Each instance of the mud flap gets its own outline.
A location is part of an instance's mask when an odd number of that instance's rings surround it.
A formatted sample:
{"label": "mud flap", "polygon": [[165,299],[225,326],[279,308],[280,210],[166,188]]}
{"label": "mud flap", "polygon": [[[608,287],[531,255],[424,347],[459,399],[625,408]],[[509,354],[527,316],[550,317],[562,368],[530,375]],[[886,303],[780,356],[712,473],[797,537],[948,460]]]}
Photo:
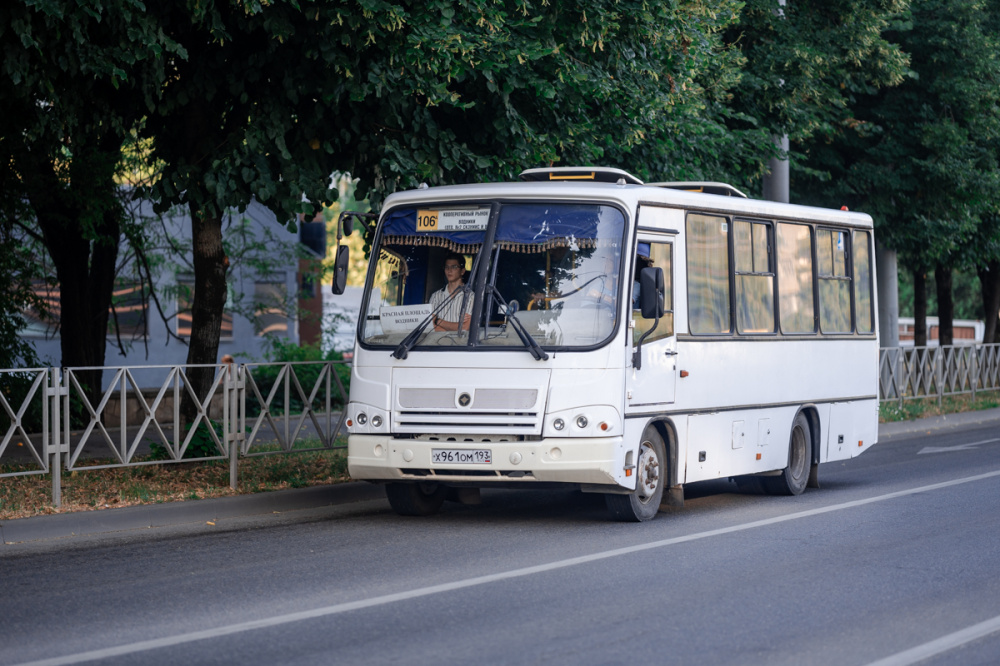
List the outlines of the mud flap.
{"label": "mud flap", "polygon": [[670,507],[684,507],[684,493],[682,485],[677,485],[666,489],[663,495],[660,506],[660,511]]}
{"label": "mud flap", "polygon": [[818,476],[818,464],[812,464],[810,470],[809,477],[807,483],[807,488],[819,489],[820,487]]}

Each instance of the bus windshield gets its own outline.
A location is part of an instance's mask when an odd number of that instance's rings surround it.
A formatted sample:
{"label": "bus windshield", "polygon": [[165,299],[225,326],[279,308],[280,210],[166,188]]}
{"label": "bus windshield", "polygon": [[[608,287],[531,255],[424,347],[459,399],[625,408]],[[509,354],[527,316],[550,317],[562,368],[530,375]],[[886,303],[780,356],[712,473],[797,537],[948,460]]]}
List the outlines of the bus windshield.
{"label": "bus windshield", "polygon": [[[556,203],[506,203],[500,206],[494,229],[490,230],[490,205],[456,205],[422,208],[398,208],[388,212],[375,245],[376,263],[366,290],[361,340],[370,345],[397,345],[423,325],[412,347],[524,347],[531,344],[522,337],[529,334],[536,344],[550,349],[590,348],[608,341],[619,318],[625,217],[619,209],[609,205]],[[470,271],[474,269],[485,277],[477,281]]]}

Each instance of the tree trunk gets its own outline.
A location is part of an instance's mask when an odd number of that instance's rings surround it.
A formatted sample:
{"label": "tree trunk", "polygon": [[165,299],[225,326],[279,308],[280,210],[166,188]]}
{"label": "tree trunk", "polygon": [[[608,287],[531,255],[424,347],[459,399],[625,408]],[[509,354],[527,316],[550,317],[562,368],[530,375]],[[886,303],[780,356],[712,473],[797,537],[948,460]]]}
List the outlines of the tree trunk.
{"label": "tree trunk", "polygon": [[[194,274],[191,335],[187,359],[187,364],[214,364],[218,362],[218,350],[222,324],[222,318],[228,290],[226,276],[229,263],[222,244],[221,215],[209,214],[196,209],[195,204],[191,204],[192,241]],[[191,386],[201,402],[208,395],[215,372],[215,368],[191,368],[187,372]],[[184,414],[190,421],[196,412],[186,395],[183,405]]]}
{"label": "tree trunk", "polygon": [[[45,244],[55,267],[60,290],[60,311],[59,320],[61,359],[62,367],[81,368],[98,368],[105,365],[109,315],[121,234],[122,209],[116,196],[113,175],[120,154],[113,141],[101,141],[93,151],[80,149],[84,157],[74,158],[68,180],[57,175],[52,164],[40,161],[33,156],[27,159],[29,177],[28,196]],[[102,394],[102,370],[77,371],[76,376],[92,405],[96,406]]]}
{"label": "tree trunk", "polygon": [[952,268],[938,264],[935,269],[935,276],[938,310],[938,337],[940,346],[953,346],[953,327],[954,309],[952,279]]}
{"label": "tree trunk", "polygon": [[983,302],[985,327],[983,340],[984,344],[1000,343],[1000,331],[998,331],[998,317],[1000,317],[1000,260],[992,260],[984,267],[977,270],[981,285],[981,293]]}
{"label": "tree trunk", "polygon": [[914,307],[914,347],[925,347],[927,344],[927,309],[926,276],[925,271],[921,268],[913,269]]}

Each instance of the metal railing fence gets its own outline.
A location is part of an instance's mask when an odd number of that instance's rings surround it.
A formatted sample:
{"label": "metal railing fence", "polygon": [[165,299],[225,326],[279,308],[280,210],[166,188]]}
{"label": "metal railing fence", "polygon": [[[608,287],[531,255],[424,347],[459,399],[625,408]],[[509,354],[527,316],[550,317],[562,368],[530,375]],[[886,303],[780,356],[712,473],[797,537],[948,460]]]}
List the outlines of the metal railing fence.
{"label": "metal railing fence", "polygon": [[[0,370],[0,477],[52,474],[54,506],[61,505],[61,472],[219,460],[229,460],[230,487],[237,488],[239,458],[284,453],[346,448],[338,439],[344,424],[347,399],[345,380],[350,371],[349,361],[86,368]],[[213,375],[206,395],[200,400],[189,376],[194,367],[209,370]],[[107,388],[95,395],[87,390],[81,376],[98,371],[109,379],[104,382]]]}
{"label": "metal railing fence", "polygon": [[[40,368],[17,370],[0,369],[0,477],[52,474],[53,505],[60,506],[62,472],[229,459],[230,487],[237,488],[240,458],[288,453],[346,448],[337,442],[344,425],[348,397],[344,382],[351,369],[348,361],[230,364],[202,366],[149,366],[98,368]],[[1000,344],[879,349],[879,397],[882,402],[921,399],[1000,390]],[[96,370],[112,377],[95,401],[80,381],[80,373]],[[212,368],[213,376],[207,396],[199,400],[188,376],[192,368]]]}
{"label": "metal railing fence", "polygon": [[978,392],[1000,390],[1000,344],[977,344],[939,347],[901,347],[880,349],[879,360],[879,400],[884,401],[898,401],[901,406],[904,400],[927,398],[936,398],[940,404],[944,396],[971,394],[974,398]]}

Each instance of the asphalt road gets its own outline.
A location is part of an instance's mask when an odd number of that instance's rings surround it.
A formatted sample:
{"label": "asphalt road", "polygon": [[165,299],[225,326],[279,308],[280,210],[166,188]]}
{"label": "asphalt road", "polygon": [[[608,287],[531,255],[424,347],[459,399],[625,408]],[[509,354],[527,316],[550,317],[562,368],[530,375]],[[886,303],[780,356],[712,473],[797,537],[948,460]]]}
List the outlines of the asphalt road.
{"label": "asphalt road", "polygon": [[885,438],[857,460],[821,466],[821,488],[790,499],[739,493],[729,481],[688,486],[685,504],[641,525],[609,522],[601,498],[572,492],[484,491],[482,506],[447,505],[439,515],[424,519],[396,517],[381,498],[284,515],[280,521],[262,517],[208,530],[161,529],[0,550],[0,663],[218,664],[460,664],[873,664],[998,664],[1000,654],[1000,427],[994,423]]}

